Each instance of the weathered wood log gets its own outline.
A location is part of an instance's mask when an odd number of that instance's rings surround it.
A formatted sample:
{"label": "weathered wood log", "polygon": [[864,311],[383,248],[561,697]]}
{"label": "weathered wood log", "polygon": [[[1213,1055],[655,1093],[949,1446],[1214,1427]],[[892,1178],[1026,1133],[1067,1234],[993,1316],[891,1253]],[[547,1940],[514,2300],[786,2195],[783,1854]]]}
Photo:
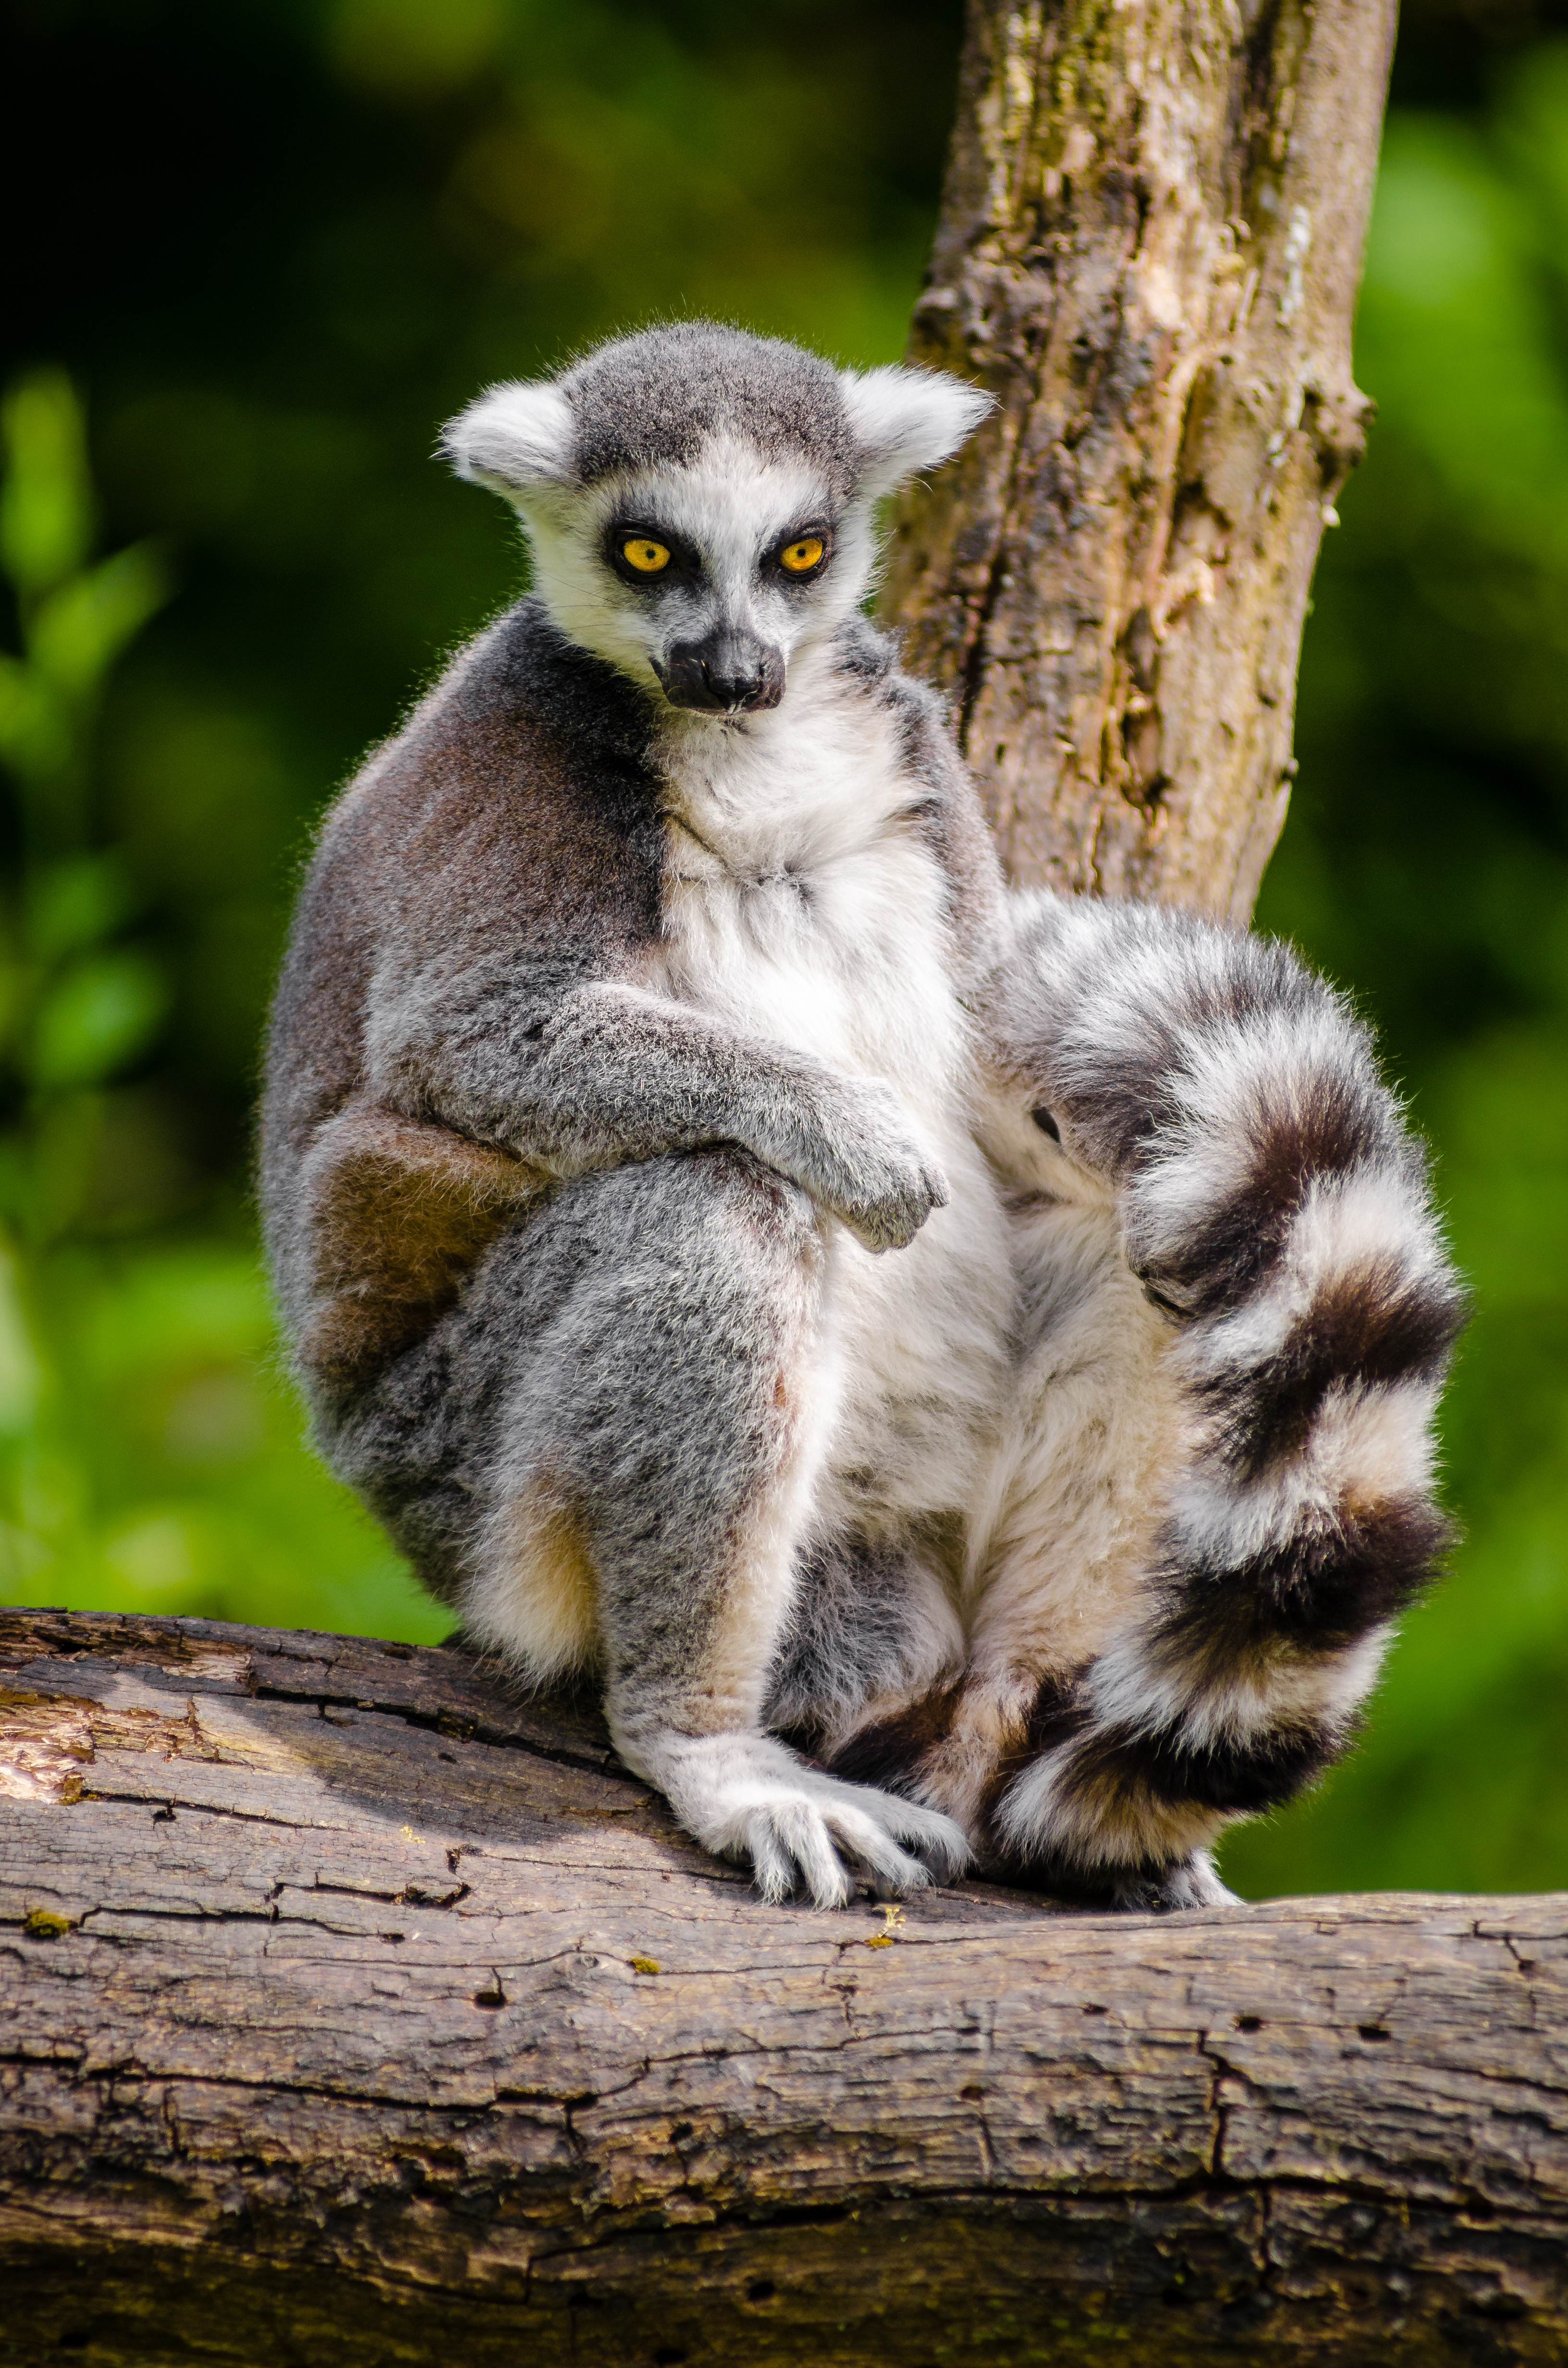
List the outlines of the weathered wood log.
{"label": "weathered wood log", "polygon": [[660,1802],[617,1766],[591,1705],[523,1701],[467,1655],[207,1623],[8,1612],[0,1634],[0,2359],[244,2368],[460,2360],[470,2368],[553,2362],[996,2364],[1127,2362],[1550,2362],[1568,2353],[1568,1899],[1324,1898],[1157,1919],[1067,1914],[1033,1896],[973,1885],[835,1917],[770,1907],[678,1834]]}
{"label": "weathered wood log", "polygon": [[1155,896],[1245,921],[1286,814],[1297,665],[1312,566],[1335,496],[1361,449],[1367,404],[1350,377],[1350,334],[1393,36],[1395,0],[973,0],[939,231],[909,354],[972,375],[998,396],[999,411],[954,465],[901,506],[884,606],[917,669],[948,689],[1008,869],[1017,881]]}

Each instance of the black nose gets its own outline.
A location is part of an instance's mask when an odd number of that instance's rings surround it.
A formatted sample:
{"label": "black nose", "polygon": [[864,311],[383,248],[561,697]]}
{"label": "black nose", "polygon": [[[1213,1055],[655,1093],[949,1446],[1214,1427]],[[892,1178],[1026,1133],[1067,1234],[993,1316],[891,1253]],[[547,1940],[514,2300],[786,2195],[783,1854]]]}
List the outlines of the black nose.
{"label": "black nose", "polygon": [[754,712],[778,706],[785,685],[782,652],[748,632],[725,627],[699,641],[673,644],[665,665],[653,664],[669,702],[676,706],[718,712]]}

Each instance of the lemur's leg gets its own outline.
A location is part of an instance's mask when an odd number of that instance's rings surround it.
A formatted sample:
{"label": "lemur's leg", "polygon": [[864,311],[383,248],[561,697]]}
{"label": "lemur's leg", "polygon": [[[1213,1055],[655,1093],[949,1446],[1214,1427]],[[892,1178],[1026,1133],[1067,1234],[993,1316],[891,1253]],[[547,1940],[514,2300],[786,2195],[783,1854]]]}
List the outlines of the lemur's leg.
{"label": "lemur's leg", "polygon": [[[966,1811],[989,1857],[1044,1880],[1171,1906],[1218,1896],[1204,1851],[1228,1821],[1290,1797],[1345,1748],[1398,1613],[1427,1578],[1447,1531],[1431,1496],[1430,1416],[1462,1306],[1427,1201],[1423,1156],[1377,1076],[1366,1035],[1335,996],[1281,949],[1153,909],[1037,901],[993,1007],[1003,1091],[996,1149],[1021,1176],[1032,1110],[1040,1189],[1109,1194],[1122,1274],[1103,1269],[1092,1292],[1095,1323],[1115,1327],[1153,1410],[1150,1431],[1106,1429],[1108,1386],[1076,1401],[1080,1374],[1052,1368],[1049,1330],[1024,1382],[1040,1398],[1042,1452],[1034,1480],[1017,1453],[1004,1474],[966,1700],[909,1781],[925,1796]],[[1065,1571],[1058,1515],[1065,1485],[1074,1497],[1103,1491],[1109,1550],[1102,1565]],[[1169,1323],[1164,1349],[1149,1335],[1151,1311]]]}
{"label": "lemur's leg", "polygon": [[[1017,1367],[1006,1422],[970,1510],[963,1591],[971,1641],[963,1687],[941,1691],[887,1722],[881,1735],[865,1726],[833,1765],[877,1770],[883,1782],[921,1779],[923,1796],[939,1800],[975,1838],[987,1840],[999,1769],[1017,1751],[1046,1682],[1069,1683],[1139,1615],[1146,1600],[1156,1505],[1182,1411],[1167,1353],[1171,1325],[1148,1301],[1122,1258],[1115,1213],[1096,1178],[1062,1177],[1060,1197],[1019,1196],[1013,1209],[1020,1288]],[[907,1766],[911,1747],[918,1747],[920,1769]]]}
{"label": "lemur's leg", "polygon": [[666,1794],[683,1824],[715,1852],[750,1856],[763,1892],[779,1897],[802,1880],[819,1905],[842,1904],[858,1874],[885,1888],[914,1887],[963,1862],[963,1838],[946,1817],[901,1799],[831,1780],[761,1729],[765,1693],[791,1599],[834,1406],[822,1346],[825,1251],[821,1225],[805,1193],[744,1153],[714,1150],[635,1162],[568,1183],[547,1208],[486,1254],[415,1383],[410,1364],[395,1395],[436,1423],[440,1404],[470,1408],[469,1433],[447,1454],[421,1459],[410,1436],[379,1429],[381,1464],[409,1495],[400,1507],[376,1497],[364,1455],[336,1458],[411,1544],[456,1534],[463,1498],[474,1508],[449,1582],[470,1633],[542,1677],[577,1661],[601,1665],[611,1728],[623,1759]]}
{"label": "lemur's leg", "polygon": [[[770,1677],[766,1710],[767,1725],[829,1759],[834,1772],[858,1783],[880,1784],[884,1765],[896,1775],[903,1765],[898,1748],[889,1751],[883,1729],[891,1720],[902,1739],[912,1703],[924,1730],[930,1726],[930,1702],[955,1696],[965,1661],[965,1638],[957,1606],[961,1571],[961,1525],[949,1518],[930,1517],[838,1524],[802,1542],[790,1613]],[[853,1739],[866,1730],[869,1747],[857,1753]]]}

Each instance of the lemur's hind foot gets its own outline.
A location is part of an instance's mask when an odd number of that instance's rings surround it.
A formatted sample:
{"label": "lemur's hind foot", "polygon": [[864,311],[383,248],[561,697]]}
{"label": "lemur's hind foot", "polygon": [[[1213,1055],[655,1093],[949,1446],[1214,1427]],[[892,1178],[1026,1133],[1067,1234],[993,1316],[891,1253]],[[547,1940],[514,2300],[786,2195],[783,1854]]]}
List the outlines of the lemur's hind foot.
{"label": "lemur's hind foot", "polygon": [[1244,1903],[1220,1879],[1207,1852],[1199,1850],[1177,1864],[1144,1874],[1119,1873],[1110,1886],[1107,1905],[1122,1911],[1161,1914],[1201,1908],[1238,1906]]}
{"label": "lemur's hind foot", "polygon": [[1004,1860],[992,1864],[983,1857],[977,1870],[980,1879],[1023,1884],[1077,1910],[1163,1915],[1244,1904],[1220,1879],[1206,1850],[1195,1850],[1187,1858],[1165,1867],[1083,1869]]}

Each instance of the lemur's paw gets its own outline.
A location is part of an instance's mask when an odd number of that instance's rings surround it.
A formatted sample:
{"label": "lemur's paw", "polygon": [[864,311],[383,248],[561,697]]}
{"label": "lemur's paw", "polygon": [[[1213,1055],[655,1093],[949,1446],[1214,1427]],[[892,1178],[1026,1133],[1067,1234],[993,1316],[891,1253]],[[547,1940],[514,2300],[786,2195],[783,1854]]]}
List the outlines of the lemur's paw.
{"label": "lemur's paw", "polygon": [[778,1902],[803,1889],[819,1908],[844,1907],[865,1884],[884,1897],[956,1878],[969,1860],[969,1848],[960,1828],[942,1814],[867,1787],[842,1782],[804,1765],[785,1746],[763,1735],[668,1738],[639,1754],[645,1773],[664,1790],[681,1822],[716,1856],[750,1861],[761,1896]]}
{"label": "lemur's paw", "polygon": [[1153,1875],[1127,1877],[1112,1884],[1112,1906],[1126,1911],[1164,1914],[1205,1907],[1243,1904],[1219,1878],[1206,1851],[1199,1850],[1184,1861]]}
{"label": "lemur's paw", "polygon": [[857,1081],[824,1120],[825,1161],[816,1194],[873,1253],[906,1247],[933,1211],[949,1201],[949,1187],[940,1167],[911,1139],[900,1104],[887,1089],[869,1081]]}
{"label": "lemur's paw", "polygon": [[941,1169],[912,1160],[907,1177],[900,1179],[896,1188],[856,1206],[842,1207],[838,1212],[865,1247],[875,1253],[907,1247],[934,1209],[946,1205],[950,1193]]}

